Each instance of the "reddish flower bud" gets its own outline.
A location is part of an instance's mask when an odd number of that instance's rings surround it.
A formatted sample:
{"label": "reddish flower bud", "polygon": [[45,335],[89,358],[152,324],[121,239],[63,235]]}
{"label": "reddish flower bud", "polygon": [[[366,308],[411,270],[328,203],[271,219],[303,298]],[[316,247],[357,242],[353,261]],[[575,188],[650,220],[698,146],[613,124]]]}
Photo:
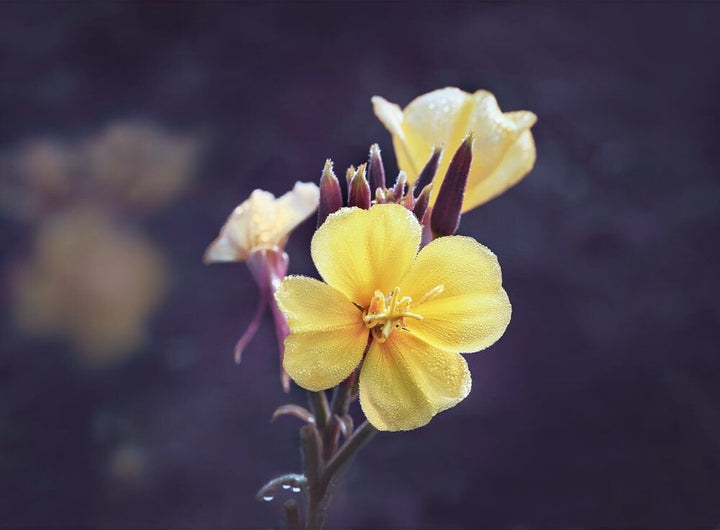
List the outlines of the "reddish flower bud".
{"label": "reddish flower bud", "polygon": [[378,144],[373,144],[370,148],[368,167],[367,172],[371,190],[375,190],[378,188],[385,188],[385,173],[379,146]]}
{"label": "reddish flower bud", "polygon": [[431,191],[432,191],[432,182],[423,188],[418,197],[413,208],[413,212],[420,223],[422,224],[423,218],[429,204]]}
{"label": "reddish flower bud", "polygon": [[331,160],[327,159],[324,167],[319,186],[320,190],[318,212],[318,219],[317,226],[320,227],[328,216],[338,210],[343,206],[343,201],[339,182],[333,171],[333,164]]}
{"label": "reddish flower bud", "polygon": [[348,207],[356,206],[365,209],[369,209],[371,204],[371,196],[370,187],[366,178],[366,164],[363,164],[355,170],[351,180],[350,179],[348,190]]}
{"label": "reddish flower bud", "polygon": [[396,182],[392,191],[395,203],[397,202],[404,196],[407,180],[407,175],[404,171],[400,171],[397,178]]}
{"label": "reddish flower bud", "polygon": [[473,137],[471,132],[466,137],[457,150],[450,163],[446,174],[441,186],[432,212],[430,226],[435,238],[454,234],[459,226],[464,195],[472,159],[472,151]]}
{"label": "reddish flower bud", "polygon": [[420,173],[414,185],[414,189],[422,192],[428,184],[432,183],[438,168],[440,158],[442,154],[442,148],[436,147],[433,151],[430,158]]}

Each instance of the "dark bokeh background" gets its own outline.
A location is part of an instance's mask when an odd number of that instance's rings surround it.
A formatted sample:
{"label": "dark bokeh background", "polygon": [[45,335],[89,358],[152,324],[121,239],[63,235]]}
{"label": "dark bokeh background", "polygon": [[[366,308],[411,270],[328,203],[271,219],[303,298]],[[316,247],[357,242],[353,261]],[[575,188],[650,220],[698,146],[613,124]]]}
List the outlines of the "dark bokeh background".
{"label": "dark bokeh background", "polygon": [[[260,484],[279,473],[299,470],[296,421],[287,417],[270,424],[270,413],[287,399],[279,387],[273,329],[268,318],[239,368],[232,361],[231,349],[253,311],[255,286],[243,264],[203,267],[200,256],[233,207],[258,186],[282,194],[296,180],[316,180],[327,156],[340,168],[363,161],[370,143],[381,142],[388,166],[395,167],[389,135],[372,114],[370,96],[377,94],[404,105],[419,94],[444,86],[493,90],[504,110],[530,109],[540,117],[534,131],[539,156],[535,169],[519,186],[463,218],[461,229],[498,253],[515,314],[507,333],[494,348],[469,357],[474,383],[470,398],[417,431],[379,435],[357,459],[332,505],[331,524],[336,527],[487,528],[707,528],[720,526],[720,281],[720,182],[718,178],[720,4],[352,4],[3,4],[0,14],[0,150],[42,135],[76,142],[117,119],[146,120],[173,132],[201,135],[205,147],[192,184],[179,200],[135,222],[166,256],[169,274],[166,298],[150,318],[148,341],[138,354],[99,370],[80,364],[66,340],[28,336],[12,324],[13,282],[9,270],[29,253],[36,225],[2,213],[3,276],[0,369],[0,528],[255,528],[281,525],[281,502],[259,503],[253,498]],[[291,272],[313,274],[308,249],[312,221],[290,239]],[[304,395],[294,388],[289,398],[300,403]]]}

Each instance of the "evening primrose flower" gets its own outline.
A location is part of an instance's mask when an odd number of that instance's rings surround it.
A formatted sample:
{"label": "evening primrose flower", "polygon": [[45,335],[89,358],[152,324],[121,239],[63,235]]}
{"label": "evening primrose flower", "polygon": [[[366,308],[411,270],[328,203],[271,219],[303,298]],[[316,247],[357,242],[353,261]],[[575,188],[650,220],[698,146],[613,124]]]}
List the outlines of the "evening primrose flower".
{"label": "evening primrose flower", "polygon": [[420,250],[421,225],[410,210],[398,204],[378,204],[368,209],[344,208],[329,216],[315,234],[311,246],[312,258],[325,283],[308,277],[290,276],[284,279],[275,295],[281,310],[287,317],[291,333],[285,341],[285,371],[301,386],[314,392],[334,387],[345,379],[362,363],[359,373],[359,391],[362,410],[369,421],[376,429],[393,431],[414,429],[428,423],[434,415],[455,405],[467,396],[471,387],[471,377],[465,359],[460,354],[484,349],[499,339],[510,321],[511,307],[501,283],[501,272],[495,254],[472,238],[461,236],[449,236],[436,239]]}
{"label": "evening primrose flower", "polygon": [[[436,148],[443,148],[445,153],[454,153],[469,132],[474,135],[473,158],[463,204],[463,212],[485,203],[520,181],[534,166],[536,154],[531,128],[538,118],[530,111],[501,112],[493,93],[483,90],[470,94],[455,88],[449,87],[430,92],[415,99],[403,110],[398,106],[376,95],[372,100],[375,114],[393,136],[393,143],[399,167],[407,173],[409,182],[413,183]],[[450,157],[445,156],[441,159],[431,199],[431,206],[435,201],[441,182],[450,162]]]}
{"label": "evening primrose flower", "polygon": [[253,252],[261,250],[278,250],[282,251],[291,232],[317,209],[319,197],[318,187],[312,183],[297,182],[291,191],[278,198],[266,191],[254,190],[249,199],[237,206],[223,226],[218,237],[210,244],[203,259],[207,263],[235,261],[247,261]]}
{"label": "evening primrose flower", "polygon": [[[279,310],[273,296],[288,269],[289,258],[284,248],[290,234],[297,226],[314,213],[318,206],[319,192],[316,184],[297,182],[291,191],[278,198],[264,190],[254,190],[249,198],[236,208],[223,226],[218,236],[206,250],[204,258],[205,263],[236,261],[246,262],[260,291],[260,298],[254,315],[246,330],[235,346],[235,362],[240,362],[242,352],[256,333],[268,303],[273,315],[282,363],[284,341],[289,331],[285,317]],[[285,392],[289,391],[289,377],[281,368],[281,382]]]}

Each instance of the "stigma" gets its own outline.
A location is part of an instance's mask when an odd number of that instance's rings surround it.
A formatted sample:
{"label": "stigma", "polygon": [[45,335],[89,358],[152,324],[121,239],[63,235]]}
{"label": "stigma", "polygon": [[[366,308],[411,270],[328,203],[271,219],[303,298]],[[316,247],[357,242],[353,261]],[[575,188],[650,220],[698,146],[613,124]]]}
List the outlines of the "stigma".
{"label": "stigma", "polygon": [[[409,331],[406,327],[406,319],[424,320],[421,315],[411,311],[412,298],[406,296],[400,297],[400,288],[396,287],[386,295],[380,291],[376,290],[367,308],[363,312],[363,321],[370,330],[374,339],[382,343],[396,330]],[[419,300],[418,305],[441,294],[444,290],[443,285],[438,285],[426,294]]]}

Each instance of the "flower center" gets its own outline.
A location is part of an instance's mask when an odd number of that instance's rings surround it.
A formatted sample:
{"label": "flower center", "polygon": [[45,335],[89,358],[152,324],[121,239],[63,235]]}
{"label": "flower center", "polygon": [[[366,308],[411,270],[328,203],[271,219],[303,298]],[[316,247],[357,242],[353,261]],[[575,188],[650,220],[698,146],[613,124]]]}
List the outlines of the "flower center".
{"label": "flower center", "polygon": [[[405,319],[410,318],[423,321],[423,316],[410,311],[412,302],[409,296],[400,297],[400,288],[397,287],[385,296],[381,291],[376,290],[367,309],[363,311],[363,320],[366,326],[370,329],[374,339],[384,343],[394,330],[399,329],[408,330],[405,326]],[[444,291],[443,285],[438,285],[423,296],[417,305],[436,297]]]}

